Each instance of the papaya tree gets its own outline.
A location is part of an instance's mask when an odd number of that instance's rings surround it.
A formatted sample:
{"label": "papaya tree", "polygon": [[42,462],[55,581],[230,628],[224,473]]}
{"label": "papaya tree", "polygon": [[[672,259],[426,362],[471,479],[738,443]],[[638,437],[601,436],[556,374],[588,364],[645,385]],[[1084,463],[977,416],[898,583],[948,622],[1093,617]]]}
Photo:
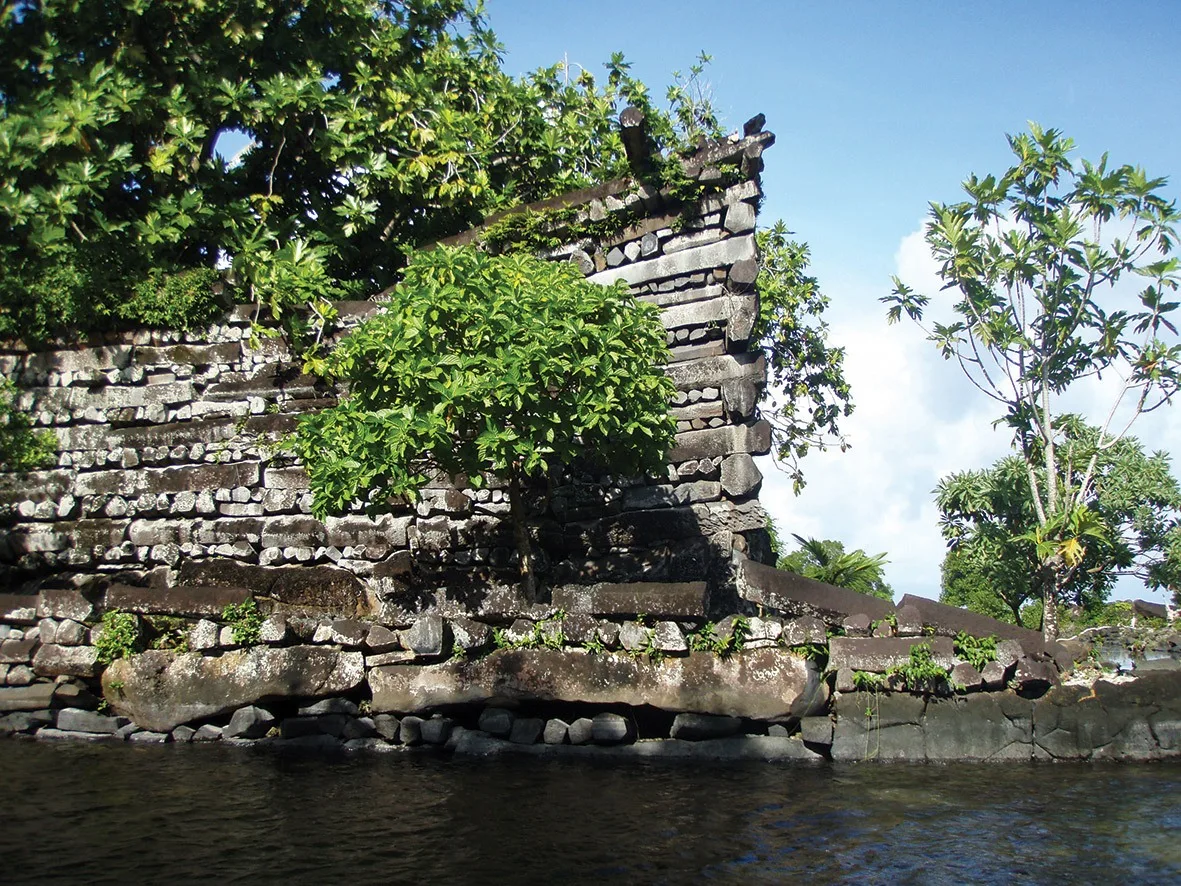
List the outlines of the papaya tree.
{"label": "papaya tree", "polygon": [[473,248],[440,248],[416,254],[379,312],[346,337],[326,360],[327,375],[348,385],[348,393],[335,407],[301,418],[293,444],[307,467],[318,518],[362,504],[372,512],[389,506],[391,497],[415,495],[433,476],[461,477],[477,488],[493,476],[506,483],[524,590],[531,597],[536,589],[534,557],[522,492],[526,480],[562,464],[593,457],[616,473],[631,474],[660,469],[676,428],[667,410],[673,385],[660,367],[667,361],[666,337],[656,308],[632,298],[624,283],[606,287],[587,282],[572,264],[547,262],[524,254],[489,255]]}
{"label": "papaya tree", "polygon": [[[1027,477],[1035,523],[1027,534],[1036,554],[1035,580],[1043,600],[1045,637],[1057,638],[1056,604],[1066,584],[1086,555],[1087,545],[1110,534],[1090,505],[1102,454],[1118,444],[1140,416],[1167,405],[1181,385],[1181,349],[1172,317],[1181,303],[1171,299],[1179,284],[1181,265],[1174,254],[1178,207],[1164,196],[1165,179],[1149,177],[1140,167],[1110,165],[1106,155],[1097,163],[1071,161],[1073,142],[1057,131],[1032,125],[1030,133],[1008,137],[1017,162],[1000,176],[970,177],[964,184],[967,201],[932,205],[924,237],[937,261],[952,319],[923,325],[930,299],[895,278],[893,294],[884,298],[891,324],[905,315],[921,325],[946,359],[955,360],[975,388],[998,405]],[[1109,406],[1090,420],[1099,430],[1089,457],[1064,467],[1063,429],[1056,424],[1063,398],[1080,382],[1093,378],[1115,381]]]}

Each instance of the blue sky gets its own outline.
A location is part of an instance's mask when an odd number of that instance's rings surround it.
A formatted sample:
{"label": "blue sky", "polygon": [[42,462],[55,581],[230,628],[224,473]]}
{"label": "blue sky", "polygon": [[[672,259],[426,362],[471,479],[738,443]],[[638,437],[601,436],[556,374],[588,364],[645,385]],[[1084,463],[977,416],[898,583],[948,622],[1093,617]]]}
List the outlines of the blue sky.
{"label": "blue sky", "polygon": [[[1005,133],[1021,132],[1030,120],[1061,129],[1080,146],[1076,156],[1140,164],[1151,174],[1173,177],[1167,192],[1176,198],[1181,177],[1181,72],[1176,60],[1181,27],[1181,2],[768,2],[487,0],[488,19],[506,49],[505,68],[516,75],[565,58],[598,73],[612,51],[624,51],[635,72],[661,100],[673,69],[686,70],[702,49],[714,57],[707,72],[717,108],[732,129],[761,111],[778,142],[765,156],[763,224],[781,217],[812,249],[812,269],[831,300],[832,341],[844,346],[857,411],[847,425],[852,450],[809,455],[804,468],[810,484],[798,499],[769,463],[762,498],[783,532],[834,538],[890,557],[887,577],[898,591],[937,596],[942,547],[930,491],[947,471],[980,468],[1006,452],[1007,437],[990,429],[996,414],[912,327],[887,327],[879,297],[888,293],[895,272],[919,286],[934,279],[918,233],[929,202],[959,199],[959,184],[969,173],[999,173],[1010,165]],[[1176,452],[1181,444],[1181,410],[1174,407],[1135,426],[1149,448]],[[1163,597],[1126,582],[1116,596]],[[1077,408],[1098,407],[1101,392],[1082,392]]]}

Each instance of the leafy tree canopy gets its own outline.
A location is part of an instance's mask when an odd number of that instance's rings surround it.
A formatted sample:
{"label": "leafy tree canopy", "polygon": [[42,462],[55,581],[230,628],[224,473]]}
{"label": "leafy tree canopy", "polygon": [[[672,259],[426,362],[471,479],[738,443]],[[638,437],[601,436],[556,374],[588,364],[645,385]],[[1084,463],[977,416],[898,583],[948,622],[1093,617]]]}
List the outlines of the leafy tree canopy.
{"label": "leafy tree canopy", "polygon": [[[135,0],[18,0],[0,5],[0,334],[37,339],[149,316],[166,297],[158,286],[133,303],[125,295],[152,272],[187,273],[232,257],[235,281],[273,315],[317,300],[377,292],[394,282],[406,249],[464,230],[492,211],[623,174],[628,166],[614,116],[628,103],[646,111],[656,150],[685,147],[702,134],[717,135],[717,122],[695,83],[700,64],[669,90],[674,112],[658,111],[621,56],[613,56],[604,82],[554,66],[517,81],[502,72],[498,46],[479,8],[460,0],[315,0],[277,4],[271,0],[187,0],[169,4]],[[235,131],[249,137],[251,146],[231,162],[216,154],[220,138]]]}
{"label": "leafy tree canopy", "polygon": [[[1059,586],[1061,599],[1090,612],[1101,608],[1119,576],[1134,576],[1151,588],[1181,586],[1181,488],[1171,473],[1167,453],[1145,453],[1137,438],[1126,436],[1099,450],[1100,431],[1074,415],[1056,416],[1059,470],[1068,475],[1096,461],[1087,499],[1082,502],[1102,530],[1083,547]],[[943,568],[944,601],[997,617],[998,610],[1020,625],[1025,604],[1041,599],[1040,562],[1035,532],[1038,522],[1028,471],[1023,459],[1010,455],[984,470],[954,473],[941,481],[936,491],[942,530],[951,547]],[[1048,485],[1039,470],[1034,475],[1040,489]],[[1068,476],[1061,481],[1063,486],[1076,482]]]}
{"label": "leafy tree canopy", "polygon": [[416,254],[380,313],[361,324],[327,359],[328,374],[348,383],[350,393],[336,407],[302,417],[294,445],[308,469],[317,517],[342,511],[358,501],[378,510],[393,496],[415,493],[434,475],[462,476],[478,487],[487,473],[507,481],[525,581],[532,590],[532,561],[521,500],[521,485],[528,477],[577,460],[593,459],[625,475],[659,469],[676,429],[667,409],[673,385],[660,367],[668,356],[657,308],[632,298],[622,282],[607,288],[587,282],[572,264],[547,262],[525,255],[491,256],[471,248],[441,249]]}
{"label": "leafy tree canopy", "polygon": [[[922,326],[946,358],[955,360],[975,387],[998,404],[1028,478],[1030,504],[1036,519],[1029,533],[1037,556],[1037,579],[1045,604],[1044,630],[1048,638],[1056,637],[1056,601],[1082,567],[1088,544],[1103,542],[1104,523],[1090,512],[1100,455],[1118,444],[1138,416],[1169,403],[1181,384],[1181,350],[1172,318],[1181,303],[1170,299],[1181,281],[1181,264],[1173,254],[1179,210],[1161,194],[1166,180],[1149,177],[1140,167],[1109,165],[1106,155],[1096,164],[1070,161],[1073,142],[1054,129],[1045,130],[1034,124],[1029,134],[1008,137],[1017,163],[999,176],[971,177],[962,185],[969,199],[956,204],[932,204],[925,238],[938,262],[955,320]],[[1062,467],[1059,445],[1063,430],[1056,425],[1060,399],[1077,381],[1098,376],[1120,379],[1113,404],[1096,421],[1099,433],[1088,459]],[[921,325],[930,300],[895,278],[893,294],[885,298],[891,323],[906,315]]]}
{"label": "leafy tree canopy", "polygon": [[835,540],[820,540],[792,534],[800,547],[795,551],[780,558],[778,568],[833,585],[888,600],[893,600],[893,589],[884,581],[883,568],[887,561],[885,552],[872,556],[860,549],[846,552],[842,542]]}
{"label": "leafy tree canopy", "polygon": [[753,337],[762,343],[768,358],[769,381],[760,410],[772,424],[776,457],[792,479],[797,495],[805,485],[799,462],[810,450],[836,443],[844,451],[847,445],[839,430],[839,421],[853,412],[851,393],[843,374],[844,348],[830,346],[823,314],[830,301],[822,293],[816,278],[808,274],[809,252],[807,244],[789,239],[790,233],[782,221],[758,232],[756,237],[760,258],[759,290],[760,312]]}
{"label": "leafy tree canopy", "polygon": [[[703,55],[683,74],[675,72],[662,109],[616,53],[600,79],[578,66],[553,65],[516,80],[501,70],[500,49],[479,6],[463,0],[298,0],[182,0],[175,2],[80,0],[17,0],[0,6],[0,334],[35,342],[128,322],[190,329],[218,315],[217,265],[231,262],[229,298],[256,302],[261,322],[284,321],[295,334],[331,321],[330,300],[373,295],[394,284],[413,249],[467,229],[495,211],[631,173],[616,118],[625,105],[643,110],[656,162],[648,175],[678,185],[678,154],[722,132],[701,76],[710,57]],[[851,409],[840,349],[827,347],[822,312],[828,303],[807,271],[808,249],[779,225],[760,234],[762,316],[755,337],[768,352],[774,389],[785,402],[763,401],[775,428],[777,451],[800,489],[799,460],[812,448],[841,440],[838,423]],[[217,153],[229,133],[247,137],[248,147],[231,160]]]}

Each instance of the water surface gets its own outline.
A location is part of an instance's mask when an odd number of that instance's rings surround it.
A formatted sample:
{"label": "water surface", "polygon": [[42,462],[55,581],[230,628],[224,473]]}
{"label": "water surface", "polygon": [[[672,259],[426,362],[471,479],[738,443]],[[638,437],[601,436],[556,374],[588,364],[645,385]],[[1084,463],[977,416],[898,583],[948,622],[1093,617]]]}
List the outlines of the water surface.
{"label": "water surface", "polygon": [[1181,764],[1091,765],[864,765],[805,767],[787,765],[451,759],[428,752],[346,756],[310,756],[212,746],[55,745],[0,740],[0,779],[7,802],[0,833],[0,881],[7,883],[350,883],[779,883],[804,875],[808,882],[873,884],[1016,883],[1181,883]]}

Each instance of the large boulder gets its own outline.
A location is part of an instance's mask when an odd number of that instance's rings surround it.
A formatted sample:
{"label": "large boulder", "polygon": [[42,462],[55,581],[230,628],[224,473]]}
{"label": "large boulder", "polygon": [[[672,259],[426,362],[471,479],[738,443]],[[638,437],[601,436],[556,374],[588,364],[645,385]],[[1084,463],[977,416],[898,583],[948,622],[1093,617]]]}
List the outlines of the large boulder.
{"label": "large boulder", "polygon": [[621,654],[592,654],[577,650],[500,650],[474,661],[451,661],[434,665],[393,665],[371,669],[369,677],[375,711],[404,712],[422,711],[453,704],[488,702],[493,699],[601,704],[651,705],[665,710],[693,712],[759,719],[772,719],[801,714],[820,681],[816,670],[805,660],[782,649],[770,648],[739,652],[724,659],[705,652],[656,662]]}
{"label": "large boulder", "polygon": [[103,690],[114,709],[148,730],[166,732],[188,721],[225,714],[262,700],[285,698],[314,698],[348,693],[364,680],[364,660],[361,652],[347,652],[323,647],[297,646],[281,648],[259,647],[228,652],[220,656],[153,650],[115,662],[103,673]]}

